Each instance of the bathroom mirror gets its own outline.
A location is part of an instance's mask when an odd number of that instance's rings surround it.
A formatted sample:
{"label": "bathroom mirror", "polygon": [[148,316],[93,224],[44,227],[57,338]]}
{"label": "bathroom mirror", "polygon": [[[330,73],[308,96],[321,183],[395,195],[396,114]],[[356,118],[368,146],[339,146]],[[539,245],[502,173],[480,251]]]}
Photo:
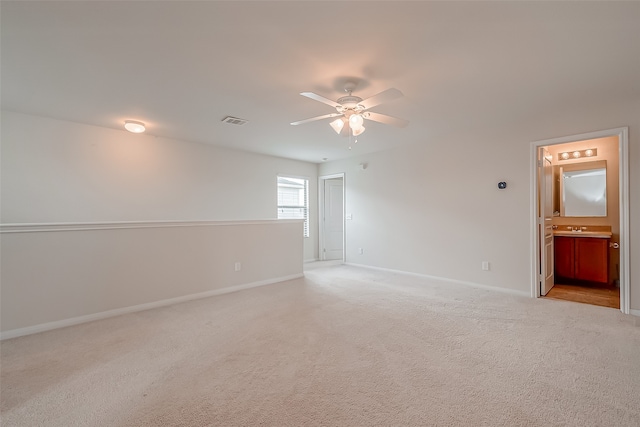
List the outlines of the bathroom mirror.
{"label": "bathroom mirror", "polygon": [[607,217],[607,206],[606,165],[606,161],[595,161],[562,165],[559,172],[560,190],[560,216],[569,217]]}

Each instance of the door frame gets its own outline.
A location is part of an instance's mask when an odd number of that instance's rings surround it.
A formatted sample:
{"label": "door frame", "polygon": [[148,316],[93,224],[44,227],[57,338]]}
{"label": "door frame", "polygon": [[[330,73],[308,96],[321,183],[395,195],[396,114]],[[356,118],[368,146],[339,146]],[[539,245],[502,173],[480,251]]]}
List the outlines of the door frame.
{"label": "door frame", "polygon": [[614,136],[618,136],[619,158],[619,184],[620,266],[620,310],[625,314],[630,314],[630,303],[629,299],[630,291],[629,228],[629,177],[628,154],[628,127],[610,129],[531,142],[531,160],[530,181],[531,189],[530,193],[531,201],[530,222],[531,260],[531,296],[536,298],[540,297],[540,288],[538,284],[540,267],[540,251],[538,231],[538,211],[539,205],[538,196],[538,151],[539,147],[573,142]]}
{"label": "door frame", "polygon": [[325,226],[324,222],[325,194],[325,181],[331,179],[342,178],[343,211],[342,216],[343,220],[342,243],[342,261],[346,262],[346,180],[345,173],[335,173],[337,174],[324,175],[318,177],[318,194],[319,222],[318,250],[319,260],[323,261],[325,260],[324,243],[324,232]]}

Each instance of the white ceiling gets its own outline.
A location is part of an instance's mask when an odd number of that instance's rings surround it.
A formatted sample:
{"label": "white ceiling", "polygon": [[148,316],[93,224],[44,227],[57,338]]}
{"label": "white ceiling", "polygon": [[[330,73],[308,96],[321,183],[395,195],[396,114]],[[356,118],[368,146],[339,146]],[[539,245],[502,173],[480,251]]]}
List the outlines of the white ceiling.
{"label": "white ceiling", "polygon": [[[517,121],[590,103],[636,102],[640,97],[640,2],[531,2],[257,2],[96,2],[1,2],[1,100],[3,109],[119,129],[126,118],[144,121],[151,135],[211,144],[313,162],[338,159],[410,143],[436,144],[439,136],[469,127]],[[331,107],[298,95],[309,90],[331,99],[339,98],[349,77],[360,81],[354,94],[366,98],[393,86],[406,96],[372,110],[410,120],[409,126],[401,129],[372,122],[350,152],[346,138],[336,135],[325,120],[292,127],[290,122],[332,112]],[[240,127],[220,122],[227,115],[248,119],[249,123]]]}

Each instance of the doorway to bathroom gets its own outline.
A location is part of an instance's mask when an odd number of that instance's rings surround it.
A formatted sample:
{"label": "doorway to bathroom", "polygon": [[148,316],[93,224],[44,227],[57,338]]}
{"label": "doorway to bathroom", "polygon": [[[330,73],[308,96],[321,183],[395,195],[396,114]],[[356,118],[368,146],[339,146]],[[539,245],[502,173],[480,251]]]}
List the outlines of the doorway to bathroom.
{"label": "doorway to bathroom", "polygon": [[533,269],[531,290],[532,296],[560,299],[618,308],[625,313],[629,314],[629,266],[628,243],[629,238],[628,153],[628,128],[614,129],[540,141],[532,142],[532,225]]}

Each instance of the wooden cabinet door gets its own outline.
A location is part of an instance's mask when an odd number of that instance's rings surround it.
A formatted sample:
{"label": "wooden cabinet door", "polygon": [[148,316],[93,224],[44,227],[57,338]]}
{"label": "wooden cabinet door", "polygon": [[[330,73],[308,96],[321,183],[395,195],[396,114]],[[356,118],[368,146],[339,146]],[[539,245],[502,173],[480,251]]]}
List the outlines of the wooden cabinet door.
{"label": "wooden cabinet door", "polygon": [[604,283],[608,283],[608,252],[609,240],[600,238],[590,238],[583,237],[579,238],[575,238],[575,279]]}
{"label": "wooden cabinet door", "polygon": [[574,237],[565,237],[559,236],[554,238],[555,268],[555,275],[559,277],[571,279],[574,277]]}

